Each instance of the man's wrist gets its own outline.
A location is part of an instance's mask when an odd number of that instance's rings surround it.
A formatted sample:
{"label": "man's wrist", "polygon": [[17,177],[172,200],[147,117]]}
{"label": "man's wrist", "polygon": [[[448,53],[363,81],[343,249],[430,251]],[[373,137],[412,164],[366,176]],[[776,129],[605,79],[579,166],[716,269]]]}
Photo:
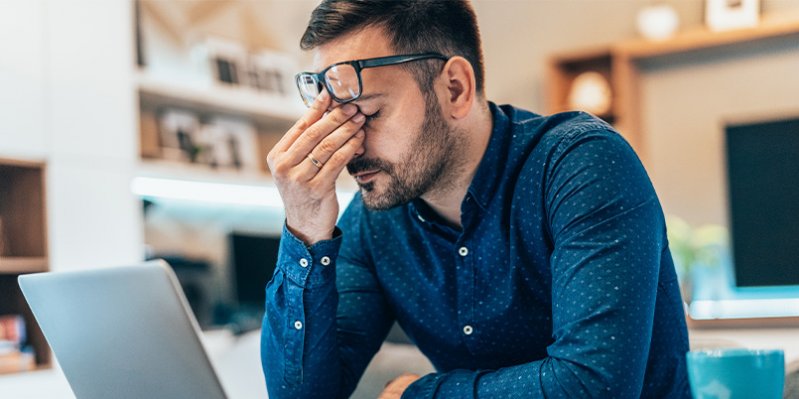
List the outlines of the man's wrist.
{"label": "man's wrist", "polygon": [[333,238],[333,234],[335,230],[335,227],[326,234],[318,235],[308,235],[304,234],[291,226],[286,221],[286,228],[298,239],[305,243],[306,247],[310,247],[321,241],[331,240]]}

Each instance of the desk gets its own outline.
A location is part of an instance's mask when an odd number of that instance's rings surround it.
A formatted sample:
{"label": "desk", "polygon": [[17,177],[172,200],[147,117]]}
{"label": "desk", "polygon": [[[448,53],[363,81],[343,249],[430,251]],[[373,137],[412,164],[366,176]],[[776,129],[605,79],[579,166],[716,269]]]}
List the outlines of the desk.
{"label": "desk", "polygon": [[[260,362],[260,331],[254,331],[237,339],[224,330],[203,333],[203,342],[230,399],[267,398]],[[386,343],[370,365],[353,398],[373,398],[387,380],[405,371],[415,371],[422,374],[433,369],[426,358],[413,346]],[[720,340],[731,341],[748,348],[777,348],[785,350],[786,362],[799,361],[799,328],[769,329],[693,329],[689,331],[692,343],[702,345]],[[9,375],[0,375],[0,397],[13,399],[75,399],[61,370],[56,363],[52,369]]]}

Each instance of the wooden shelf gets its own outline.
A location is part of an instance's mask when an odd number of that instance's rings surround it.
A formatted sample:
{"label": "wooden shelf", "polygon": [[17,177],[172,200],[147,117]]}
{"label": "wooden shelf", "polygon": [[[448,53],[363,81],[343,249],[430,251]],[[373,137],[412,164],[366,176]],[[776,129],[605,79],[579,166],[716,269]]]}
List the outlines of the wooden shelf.
{"label": "wooden shelf", "polygon": [[760,24],[755,27],[722,31],[712,31],[704,27],[696,28],[684,31],[667,40],[657,41],[638,39],[621,42],[613,46],[613,50],[617,55],[624,56],[634,59],[638,59],[670,55],[712,48],[727,46],[766,39],[799,34],[799,17],[772,16],[764,17]]}
{"label": "wooden shelf", "polygon": [[604,117],[612,119],[616,127],[632,145],[646,166],[648,161],[645,143],[645,135],[642,131],[640,103],[640,79],[639,62],[649,59],[717,48],[727,47],[769,39],[787,38],[793,36],[799,36],[799,14],[783,14],[779,15],[763,16],[759,25],[755,27],[722,31],[712,31],[703,27],[685,30],[668,39],[661,41],[638,39],[627,40],[604,46],[597,46],[580,50],[564,52],[551,56],[550,63],[548,98],[548,113],[554,113],[570,110],[566,101],[573,81],[581,72],[592,71],[598,72],[607,77],[612,89],[612,113]]}
{"label": "wooden shelf", "polygon": [[0,159],[0,217],[2,221],[0,264],[0,314],[19,315],[23,318],[27,335],[27,344],[31,346],[35,356],[36,368],[47,367],[50,363],[50,349],[17,283],[18,274],[48,271],[46,207],[45,181],[46,165],[42,162],[28,160]]}
{"label": "wooden shelf", "polygon": [[272,127],[285,129],[290,126],[304,114],[305,108],[297,95],[296,99],[266,94],[249,88],[243,88],[218,84],[209,84],[205,86],[192,86],[175,83],[140,70],[136,76],[137,86],[142,104],[152,108],[162,107],[183,107],[203,113],[207,113],[217,115],[222,114],[247,118],[266,128]]}
{"label": "wooden shelf", "polygon": [[27,273],[44,272],[48,270],[48,259],[45,257],[0,257],[0,273],[11,274],[20,274]]}

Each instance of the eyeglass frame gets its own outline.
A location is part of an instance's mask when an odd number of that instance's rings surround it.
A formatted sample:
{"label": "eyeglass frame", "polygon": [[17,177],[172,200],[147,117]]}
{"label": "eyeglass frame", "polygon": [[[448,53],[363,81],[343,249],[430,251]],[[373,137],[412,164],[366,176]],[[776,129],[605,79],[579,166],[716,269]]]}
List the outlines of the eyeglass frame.
{"label": "eyeglass frame", "polygon": [[[311,104],[306,102],[306,98],[303,94],[300,78],[302,77],[311,76],[317,84],[322,81],[322,85],[328,92],[333,99],[342,104],[354,101],[361,97],[363,93],[363,84],[361,74],[362,69],[402,64],[409,62],[430,59],[439,59],[447,62],[450,58],[442,54],[435,52],[429,52],[425,53],[387,56],[358,60],[344,61],[335,63],[328,66],[318,73],[310,72],[301,72],[295,75],[295,83],[300,93],[301,98],[306,105],[310,107]],[[353,98],[345,100],[334,95],[329,82],[325,79],[325,75],[330,69],[341,65],[351,65],[355,70],[358,82],[358,95]]]}

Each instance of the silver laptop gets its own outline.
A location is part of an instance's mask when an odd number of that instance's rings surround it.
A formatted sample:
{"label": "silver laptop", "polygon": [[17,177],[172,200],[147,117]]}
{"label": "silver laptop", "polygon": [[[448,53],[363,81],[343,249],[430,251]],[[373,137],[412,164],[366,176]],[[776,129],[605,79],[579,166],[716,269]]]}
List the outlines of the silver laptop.
{"label": "silver laptop", "polygon": [[112,398],[122,399],[159,398],[226,398],[225,393],[200,341],[198,325],[170,267],[164,261],[155,261],[133,266],[83,271],[57,272],[23,275],[19,277],[19,284],[77,399]]}

